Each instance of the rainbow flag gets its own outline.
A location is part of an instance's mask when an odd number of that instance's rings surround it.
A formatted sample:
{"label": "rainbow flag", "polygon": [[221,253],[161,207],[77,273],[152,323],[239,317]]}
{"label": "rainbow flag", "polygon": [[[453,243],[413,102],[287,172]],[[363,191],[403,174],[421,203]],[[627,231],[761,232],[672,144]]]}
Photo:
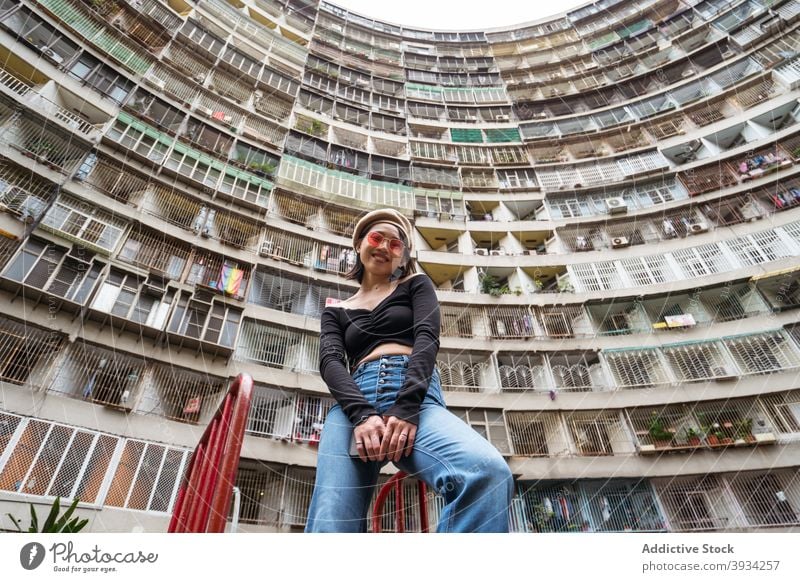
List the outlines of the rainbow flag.
{"label": "rainbow flag", "polygon": [[221,271],[219,279],[216,288],[223,293],[230,295],[238,295],[239,289],[243,279],[244,271],[229,265],[223,265]]}

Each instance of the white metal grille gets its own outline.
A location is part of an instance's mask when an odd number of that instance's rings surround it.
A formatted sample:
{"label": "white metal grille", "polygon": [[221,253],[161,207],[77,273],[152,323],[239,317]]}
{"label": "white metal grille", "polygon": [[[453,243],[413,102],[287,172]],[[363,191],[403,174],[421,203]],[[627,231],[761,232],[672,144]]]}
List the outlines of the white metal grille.
{"label": "white metal grille", "polygon": [[565,455],[570,449],[557,414],[546,412],[515,412],[508,411],[506,416],[508,431],[514,455],[538,457]]}
{"label": "white metal grille", "polygon": [[737,365],[744,374],[761,374],[796,368],[800,363],[797,349],[783,331],[779,331],[771,332],[728,339],[723,341],[731,353]]}
{"label": "white metal grille", "polygon": [[622,388],[640,388],[669,383],[669,376],[663,368],[658,352],[653,350],[607,351],[602,352],[614,378],[615,384]]}
{"label": "white metal grille", "polygon": [[66,357],[48,390],[75,398],[81,398],[113,406],[129,409],[133,406],[145,367],[145,363],[143,359],[79,341],[70,345]]}
{"label": "white metal grille", "polygon": [[569,416],[567,422],[571,437],[576,446],[578,454],[582,456],[597,456],[613,454],[612,439],[621,437],[621,426],[617,417],[609,413],[600,412],[598,413],[576,413]]}
{"label": "white metal grille", "polygon": [[797,491],[800,477],[797,471],[784,471],[765,473],[752,473],[748,472],[733,474],[728,478],[732,492],[742,510],[745,519],[748,525],[757,527],[770,526],[791,526],[800,524],[800,495]]}
{"label": "white metal grille", "polygon": [[53,361],[56,355],[60,350],[65,337],[60,334],[48,332],[9,319],[3,316],[0,320],[0,380],[16,384],[22,384],[27,382],[34,387],[41,387],[47,384]]}
{"label": "white metal grille", "polygon": [[227,382],[223,379],[210,376],[205,374],[182,369],[174,366],[167,366],[160,364],[153,364],[142,389],[142,396],[136,411],[143,414],[153,414],[174,420],[196,424],[202,421],[207,421],[216,410],[227,387]]}
{"label": "white metal grille", "polygon": [[501,389],[506,392],[533,390],[547,390],[551,387],[546,369],[543,362],[543,356],[535,356],[529,355],[518,358],[499,359],[499,370]]}
{"label": "white metal grille", "polygon": [[474,359],[469,356],[464,357],[460,356],[451,356],[440,353],[440,357],[437,363],[438,368],[440,372],[441,384],[444,390],[476,392],[480,391],[482,384],[482,375],[488,367],[488,362]]}
{"label": "white metal grille", "polygon": [[170,511],[177,490],[176,483],[182,476],[182,469],[185,465],[189,451],[157,444],[133,440],[127,440],[118,463],[105,500],[105,505],[145,511]]}
{"label": "white metal grille", "polygon": [[271,367],[296,370],[305,373],[318,373],[318,350],[319,338],[246,319],[242,327],[234,359],[238,361],[248,361]]}
{"label": "white metal grille", "polygon": [[664,352],[673,372],[680,381],[696,381],[730,377],[736,375],[737,371],[727,364],[719,345],[716,341],[702,344],[691,344],[673,347],[664,347]]}
{"label": "white metal grille", "polygon": [[708,475],[703,477],[673,477],[668,480],[655,480],[653,484],[669,520],[671,531],[699,531],[721,529],[730,526],[733,520],[733,505],[727,494],[715,475]]}

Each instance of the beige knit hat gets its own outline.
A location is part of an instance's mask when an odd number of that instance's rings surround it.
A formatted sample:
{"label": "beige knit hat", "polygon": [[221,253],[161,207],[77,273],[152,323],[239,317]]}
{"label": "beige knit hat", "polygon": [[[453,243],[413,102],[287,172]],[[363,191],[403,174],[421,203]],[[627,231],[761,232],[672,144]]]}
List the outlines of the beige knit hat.
{"label": "beige knit hat", "polygon": [[390,223],[398,227],[405,235],[407,242],[407,249],[409,253],[413,251],[412,225],[409,219],[396,210],[387,208],[372,211],[360,218],[355,227],[352,242],[355,249],[357,242],[372,225],[379,222],[385,222]]}

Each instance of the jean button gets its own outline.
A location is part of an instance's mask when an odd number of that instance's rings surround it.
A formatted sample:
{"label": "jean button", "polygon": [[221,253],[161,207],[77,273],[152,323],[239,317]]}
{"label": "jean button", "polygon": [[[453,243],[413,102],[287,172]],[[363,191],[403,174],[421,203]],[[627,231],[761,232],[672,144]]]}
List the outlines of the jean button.
{"label": "jean button", "polygon": [[378,382],[380,384],[382,384],[386,381],[383,379],[379,379]]}

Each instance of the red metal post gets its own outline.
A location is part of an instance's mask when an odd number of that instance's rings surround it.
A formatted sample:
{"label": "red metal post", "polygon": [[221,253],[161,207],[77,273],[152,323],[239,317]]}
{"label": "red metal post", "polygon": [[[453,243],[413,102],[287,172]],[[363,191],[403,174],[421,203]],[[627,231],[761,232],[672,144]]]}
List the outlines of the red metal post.
{"label": "red metal post", "polygon": [[[398,472],[387,481],[378,492],[373,509],[372,522],[372,529],[373,533],[381,533],[381,517],[384,505],[393,487],[397,488],[395,497],[396,521],[396,530],[399,534],[405,532],[404,493],[402,487],[402,483],[407,474],[403,472]],[[420,502],[419,506],[420,510],[420,526],[423,533],[429,533],[427,517],[426,486],[424,482],[420,481],[418,487]]]}
{"label": "red metal post", "polygon": [[252,378],[243,372],[234,380],[222,404],[206,429],[192,456],[179,489],[168,532],[173,533],[189,532],[193,533],[210,532],[223,532],[226,524],[252,397]]}

